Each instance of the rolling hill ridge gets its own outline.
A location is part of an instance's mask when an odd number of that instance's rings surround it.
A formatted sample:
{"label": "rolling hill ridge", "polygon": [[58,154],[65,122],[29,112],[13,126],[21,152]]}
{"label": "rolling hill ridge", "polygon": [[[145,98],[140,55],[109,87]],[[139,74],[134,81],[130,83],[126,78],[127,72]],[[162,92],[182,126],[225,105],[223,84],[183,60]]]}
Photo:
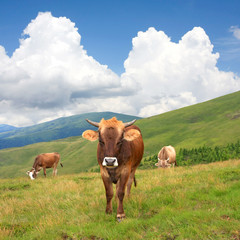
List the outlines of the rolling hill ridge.
{"label": "rolling hill ridge", "polygon": [[15,130],[18,128],[10,125],[4,124],[0,124],[0,133],[6,132],[10,131]]}

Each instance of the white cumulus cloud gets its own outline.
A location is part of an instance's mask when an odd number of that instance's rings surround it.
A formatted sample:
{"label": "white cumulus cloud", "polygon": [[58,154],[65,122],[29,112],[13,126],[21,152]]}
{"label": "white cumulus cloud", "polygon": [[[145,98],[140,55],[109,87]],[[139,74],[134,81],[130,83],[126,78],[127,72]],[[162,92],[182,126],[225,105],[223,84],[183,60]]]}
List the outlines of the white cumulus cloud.
{"label": "white cumulus cloud", "polygon": [[[7,101],[10,109],[15,112],[20,108],[24,109],[26,108],[30,109],[39,115],[39,119],[33,119],[18,124],[23,124],[36,123],[36,121],[40,121],[43,116],[50,114],[52,118],[57,117],[57,112],[65,108],[68,113],[67,107],[76,104],[76,99],[98,97],[109,95],[113,92],[121,93],[120,88],[120,80],[118,76],[105,65],[101,65],[93,57],[88,56],[81,43],[81,37],[74,23],[65,17],[55,18],[48,12],[39,14],[36,19],[32,20],[23,32],[23,37],[20,41],[20,47],[16,49],[11,58],[7,56],[4,48],[0,45],[0,89],[5,89],[0,91],[0,101]],[[28,111],[24,110],[21,114],[25,114],[25,118],[30,118]],[[9,119],[10,123],[17,124],[17,120]],[[76,109],[73,113],[81,111],[81,109]],[[56,113],[50,113],[53,108]],[[1,115],[6,114],[1,111]]]}
{"label": "white cumulus cloud", "polygon": [[134,84],[140,91],[132,98],[137,99],[136,104],[138,111],[141,116],[149,116],[210,99],[238,90],[240,86],[240,79],[231,72],[224,72],[219,70],[216,66],[217,61],[219,57],[219,53],[213,53],[213,46],[205,32],[201,27],[196,27],[185,34],[178,43],[172,42],[170,38],[163,32],[150,27],[146,32],[139,32],[137,36],[132,40],[133,46],[128,58],[124,63],[125,71],[122,75],[122,81],[131,86]]}
{"label": "white cumulus cloud", "polygon": [[178,43],[173,42],[163,31],[158,31],[154,28],[150,28],[145,32],[139,32],[132,42],[132,49],[124,63],[125,71],[120,77],[106,66],[96,61],[92,56],[88,56],[87,52],[81,44],[81,36],[71,19],[64,17],[55,18],[47,11],[46,13],[39,13],[36,19],[32,20],[24,30],[20,44],[11,57],[6,54],[4,47],[0,45],[0,123],[6,123],[18,126],[30,125],[64,116],[94,111],[111,111],[143,116],[144,117],[154,115],[206,100],[239,90],[240,80],[234,73],[220,71],[216,66],[220,54],[213,52],[213,47],[207,35],[201,27],[196,27],[185,34]]}

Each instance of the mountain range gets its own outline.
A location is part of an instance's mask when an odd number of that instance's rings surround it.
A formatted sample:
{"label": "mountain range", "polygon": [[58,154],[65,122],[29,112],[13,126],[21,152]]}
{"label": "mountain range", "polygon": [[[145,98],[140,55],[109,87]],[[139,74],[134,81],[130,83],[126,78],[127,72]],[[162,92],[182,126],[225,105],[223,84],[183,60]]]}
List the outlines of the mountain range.
{"label": "mountain range", "polygon": [[130,121],[134,119],[141,119],[138,117],[129,115],[110,112],[94,112],[72,116],[67,117],[63,117],[58,119],[43,123],[27,127],[17,128],[12,126],[6,125],[0,125],[0,149],[8,148],[13,147],[21,147],[30,144],[41,142],[46,142],[59,139],[75,136],[80,136],[84,130],[89,129],[94,129],[94,127],[86,122],[85,119],[89,119],[93,121],[99,122],[102,118],[109,119],[116,116],[118,120],[125,122]]}

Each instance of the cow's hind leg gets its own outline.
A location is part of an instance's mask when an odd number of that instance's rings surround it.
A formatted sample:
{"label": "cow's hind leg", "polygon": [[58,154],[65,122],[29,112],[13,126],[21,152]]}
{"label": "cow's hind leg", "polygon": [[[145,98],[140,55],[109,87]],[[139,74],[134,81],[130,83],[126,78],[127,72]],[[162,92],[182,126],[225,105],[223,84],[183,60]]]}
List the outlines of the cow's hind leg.
{"label": "cow's hind leg", "polygon": [[57,174],[57,165],[55,164],[53,168],[53,176],[56,176]]}
{"label": "cow's hind leg", "polygon": [[56,176],[57,174],[57,168],[53,170],[53,176]]}
{"label": "cow's hind leg", "polygon": [[135,173],[136,169],[132,171],[129,177],[127,184],[127,194],[128,198],[130,195],[132,184],[134,180],[135,187],[136,186]]}
{"label": "cow's hind leg", "polygon": [[46,168],[44,166],[43,170],[45,178],[46,176]]}

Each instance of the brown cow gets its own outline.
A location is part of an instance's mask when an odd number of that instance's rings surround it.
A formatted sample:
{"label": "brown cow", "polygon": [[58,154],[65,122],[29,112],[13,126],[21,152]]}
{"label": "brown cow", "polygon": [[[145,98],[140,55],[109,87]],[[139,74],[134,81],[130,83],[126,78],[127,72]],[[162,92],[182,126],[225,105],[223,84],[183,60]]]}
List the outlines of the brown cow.
{"label": "brown cow", "polygon": [[112,119],[106,120],[102,119],[100,123],[89,121],[91,120],[86,119],[87,122],[94,126],[98,127],[98,131],[86,130],[82,135],[86,140],[94,141],[98,139],[97,156],[98,163],[100,167],[101,176],[105,187],[107,204],[106,205],[106,213],[112,213],[112,208],[113,188],[112,183],[116,184],[116,195],[118,199],[117,217],[118,221],[125,217],[123,206],[123,202],[126,185],[127,187],[127,195],[129,195],[133,181],[134,181],[136,187],[135,172],[142,159],[144,148],[143,140],[140,129],[136,126],[133,125],[136,120],[126,123],[119,121],[114,117]]}
{"label": "brown cow", "polygon": [[[44,174],[46,178],[46,168],[53,168],[53,176],[56,176],[57,172],[57,166],[60,159],[60,154],[56,152],[52,153],[45,153],[38,155],[35,159],[33,166],[31,170],[26,172],[33,181],[35,179],[42,168],[43,168]],[[63,167],[62,163],[59,164]]]}
{"label": "brown cow", "polygon": [[154,164],[158,167],[167,168],[167,167],[171,167],[173,164],[173,168],[176,164],[177,167],[176,158],[176,153],[174,147],[173,148],[170,144],[169,146],[165,146],[159,151],[158,156],[158,163]]}

